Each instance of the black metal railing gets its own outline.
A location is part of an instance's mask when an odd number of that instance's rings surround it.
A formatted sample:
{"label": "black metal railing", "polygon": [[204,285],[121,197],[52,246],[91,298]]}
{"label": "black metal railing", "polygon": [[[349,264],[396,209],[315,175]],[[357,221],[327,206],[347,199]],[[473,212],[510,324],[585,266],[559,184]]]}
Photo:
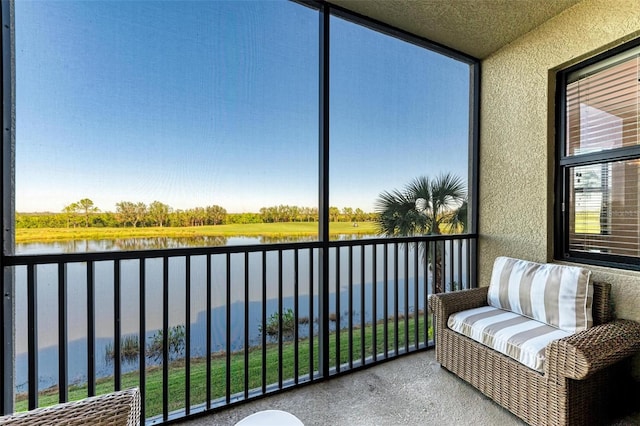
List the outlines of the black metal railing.
{"label": "black metal railing", "polygon": [[259,396],[317,380],[345,373],[433,345],[427,298],[434,290],[448,291],[475,286],[476,235],[449,235],[411,238],[347,240],[320,242],[142,251],[5,256],[5,278],[13,279],[14,314],[15,410],[25,410],[135,386],[140,387],[143,400],[142,417],[149,424],[156,424],[241,402]]}

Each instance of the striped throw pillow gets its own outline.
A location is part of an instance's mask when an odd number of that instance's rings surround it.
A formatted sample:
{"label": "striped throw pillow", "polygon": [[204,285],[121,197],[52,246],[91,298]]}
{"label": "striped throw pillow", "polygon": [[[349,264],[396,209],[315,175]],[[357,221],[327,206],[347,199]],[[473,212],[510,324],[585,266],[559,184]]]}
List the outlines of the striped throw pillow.
{"label": "striped throw pillow", "polygon": [[488,295],[488,305],[517,313],[571,333],[582,331],[592,326],[593,322],[592,313],[593,285],[590,278],[591,271],[578,267],[538,263],[506,257],[498,257],[494,263]]}

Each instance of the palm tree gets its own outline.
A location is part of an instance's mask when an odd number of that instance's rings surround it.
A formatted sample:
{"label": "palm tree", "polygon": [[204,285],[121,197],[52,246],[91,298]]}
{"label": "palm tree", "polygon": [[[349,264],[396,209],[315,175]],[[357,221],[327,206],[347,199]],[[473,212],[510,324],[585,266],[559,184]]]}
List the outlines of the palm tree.
{"label": "palm tree", "polygon": [[[425,176],[418,177],[412,181],[402,190],[385,191],[381,193],[376,203],[377,222],[379,234],[391,236],[439,235],[443,229],[453,232],[463,230],[467,224],[467,209],[466,190],[464,182],[461,178],[450,173],[445,173],[431,179]],[[434,292],[438,293],[443,291],[442,274],[442,243],[436,243],[433,251],[425,245],[423,258],[434,266]]]}

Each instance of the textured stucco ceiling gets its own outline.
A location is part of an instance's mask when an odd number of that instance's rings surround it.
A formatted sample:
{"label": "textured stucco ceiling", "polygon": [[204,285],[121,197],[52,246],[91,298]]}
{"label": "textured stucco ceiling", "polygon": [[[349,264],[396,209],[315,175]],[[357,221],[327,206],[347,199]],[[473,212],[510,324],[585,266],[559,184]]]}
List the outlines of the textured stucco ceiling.
{"label": "textured stucco ceiling", "polygon": [[331,3],[380,21],[455,49],[480,59],[484,58],[572,6],[582,0],[331,0]]}

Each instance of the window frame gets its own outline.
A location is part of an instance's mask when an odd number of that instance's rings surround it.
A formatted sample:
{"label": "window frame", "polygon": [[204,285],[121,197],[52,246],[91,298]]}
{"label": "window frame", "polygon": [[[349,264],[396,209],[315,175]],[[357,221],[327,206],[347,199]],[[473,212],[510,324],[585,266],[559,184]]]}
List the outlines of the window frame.
{"label": "window frame", "polygon": [[554,258],[558,260],[629,270],[640,271],[640,257],[629,256],[601,253],[593,253],[571,250],[569,245],[570,229],[570,217],[571,209],[569,209],[571,169],[575,167],[593,165],[604,165],[616,162],[640,159],[640,145],[617,148],[589,153],[571,155],[567,155],[566,119],[567,103],[566,95],[569,75],[627,51],[640,46],[640,37],[569,67],[556,73],[556,93],[555,136],[556,148],[555,165],[554,246]]}

